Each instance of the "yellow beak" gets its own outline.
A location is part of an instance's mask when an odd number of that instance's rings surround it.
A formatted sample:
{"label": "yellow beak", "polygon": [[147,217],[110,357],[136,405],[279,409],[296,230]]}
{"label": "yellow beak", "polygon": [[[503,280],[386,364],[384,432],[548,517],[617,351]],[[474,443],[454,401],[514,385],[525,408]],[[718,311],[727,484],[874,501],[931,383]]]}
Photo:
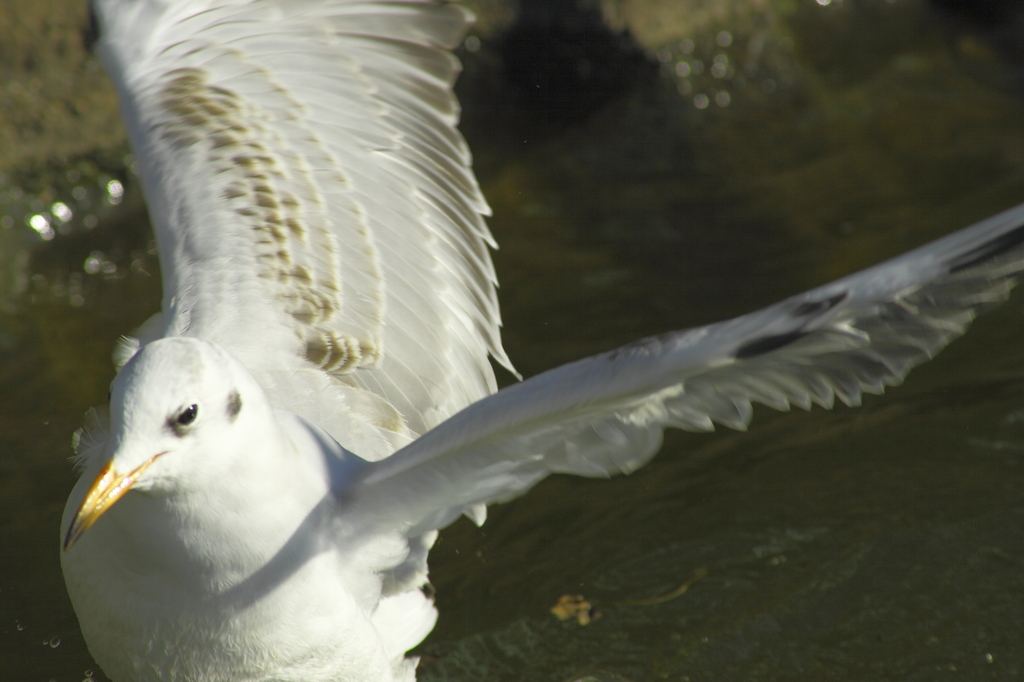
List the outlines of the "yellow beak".
{"label": "yellow beak", "polygon": [[159,453],[127,474],[121,475],[114,470],[112,459],[103,467],[90,487],[69,528],[63,546],[63,551],[68,551],[81,535],[86,531],[115,503],[131,488],[141,474],[159,457],[164,453]]}

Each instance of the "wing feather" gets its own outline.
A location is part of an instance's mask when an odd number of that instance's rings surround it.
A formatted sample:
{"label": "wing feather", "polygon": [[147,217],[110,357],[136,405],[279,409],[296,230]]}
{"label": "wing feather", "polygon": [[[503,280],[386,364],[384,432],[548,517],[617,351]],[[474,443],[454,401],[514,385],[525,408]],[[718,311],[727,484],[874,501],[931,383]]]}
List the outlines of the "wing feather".
{"label": "wing feather", "polygon": [[[353,442],[345,418],[324,419],[300,380],[314,370],[326,374],[346,404],[378,405],[380,410],[342,416],[383,425],[401,442],[428,429],[496,388],[488,354],[510,368],[501,346],[494,270],[487,247],[495,245],[482,219],[489,211],[470,169],[471,153],[455,127],[460,110],[450,88],[461,66],[448,50],[459,42],[471,18],[468,12],[448,3],[425,0],[354,2],[343,0],[138,0],[132,3],[95,0],[104,33],[97,47],[118,87],[159,244],[164,280],[164,335],[193,335],[217,342],[240,358],[262,383],[275,386],[278,405],[320,423],[336,438],[367,456],[392,447]],[[384,402],[356,399],[352,391],[371,392]]]}
{"label": "wing feather", "polygon": [[753,402],[786,411],[791,405],[832,407],[835,397],[848,405],[858,405],[864,393],[879,393],[900,382],[912,367],[928,359],[965,331],[976,315],[1005,300],[1024,271],[1024,207],[1020,206],[890,261],[730,321],[644,339],[612,351],[548,371],[476,403],[385,460],[368,466],[365,476],[346,491],[341,502],[368,525],[414,537],[441,527],[474,505],[498,502],[517,496],[552,472],[601,477],[631,472],[648,461],[659,447],[665,426],[704,432],[718,424],[745,430],[751,419]]}

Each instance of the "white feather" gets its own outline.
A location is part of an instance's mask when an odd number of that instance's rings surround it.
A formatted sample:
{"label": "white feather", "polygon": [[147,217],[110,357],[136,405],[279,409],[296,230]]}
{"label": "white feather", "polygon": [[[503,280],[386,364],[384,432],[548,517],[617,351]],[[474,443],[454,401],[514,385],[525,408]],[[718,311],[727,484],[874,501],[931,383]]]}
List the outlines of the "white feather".
{"label": "white feather", "polygon": [[[471,171],[469,149],[455,128],[459,109],[450,89],[460,65],[447,50],[460,40],[471,15],[455,5],[422,1],[406,2],[168,0],[101,0],[95,4],[104,32],[97,47],[118,89],[158,239],[164,280],[164,335],[196,336],[230,349],[264,384],[294,384],[293,389],[271,394],[279,406],[315,419],[345,445],[376,458],[496,389],[488,353],[511,369],[500,343],[494,272],[487,246],[494,243],[481,217],[489,211]],[[293,379],[304,368],[328,374],[339,395],[365,391],[393,408],[348,412],[327,420],[308,397],[325,384]]]}
{"label": "white feather", "polygon": [[1022,205],[900,257],[730,321],[640,340],[622,348],[556,368],[481,400],[388,458],[372,465],[347,495],[348,513],[367,522],[367,529],[397,529],[415,537],[452,521],[469,506],[504,501],[519,495],[550,473],[605,476],[634,471],[657,453],[665,426],[697,431],[712,430],[714,422],[744,430],[751,419],[753,401],[786,411],[793,404],[809,410],[813,403],[831,409],[835,396],[848,405],[859,405],[863,393],[882,393],[886,386],[899,384],[912,367],[928,359],[965,331],[976,314],[1004,301],[1024,270],[1024,209]]}

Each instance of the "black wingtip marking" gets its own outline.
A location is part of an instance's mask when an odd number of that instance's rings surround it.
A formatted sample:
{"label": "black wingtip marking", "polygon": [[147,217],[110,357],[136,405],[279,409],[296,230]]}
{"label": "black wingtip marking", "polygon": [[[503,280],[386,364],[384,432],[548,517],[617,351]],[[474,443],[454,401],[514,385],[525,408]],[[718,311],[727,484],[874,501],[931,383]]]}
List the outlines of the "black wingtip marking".
{"label": "black wingtip marking", "polygon": [[242,402],[238,392],[233,392],[229,395],[227,407],[227,413],[230,420],[232,421],[236,418],[240,411],[242,406]]}
{"label": "black wingtip marking", "polygon": [[762,337],[748,343],[742,346],[735,352],[734,357],[737,359],[744,359],[764,354],[790,344],[809,334],[801,329],[788,333]]}
{"label": "black wingtip marking", "polygon": [[804,317],[819,314],[833,308],[837,305],[845,300],[849,296],[849,291],[844,291],[823,300],[811,301],[804,302],[793,311],[792,317]]}
{"label": "black wingtip marking", "polygon": [[1024,225],[1020,225],[1012,230],[1001,235],[971,250],[952,259],[948,262],[949,270],[951,274],[974,266],[1008,251],[1024,243]]}

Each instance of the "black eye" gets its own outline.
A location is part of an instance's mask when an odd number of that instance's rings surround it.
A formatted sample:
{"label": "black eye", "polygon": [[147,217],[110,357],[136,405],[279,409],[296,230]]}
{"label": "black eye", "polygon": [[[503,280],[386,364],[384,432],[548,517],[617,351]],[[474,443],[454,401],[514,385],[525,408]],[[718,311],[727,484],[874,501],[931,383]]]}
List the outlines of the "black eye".
{"label": "black eye", "polygon": [[181,411],[174,420],[175,424],[182,426],[187,426],[194,422],[197,416],[198,408],[196,404],[192,404]]}

